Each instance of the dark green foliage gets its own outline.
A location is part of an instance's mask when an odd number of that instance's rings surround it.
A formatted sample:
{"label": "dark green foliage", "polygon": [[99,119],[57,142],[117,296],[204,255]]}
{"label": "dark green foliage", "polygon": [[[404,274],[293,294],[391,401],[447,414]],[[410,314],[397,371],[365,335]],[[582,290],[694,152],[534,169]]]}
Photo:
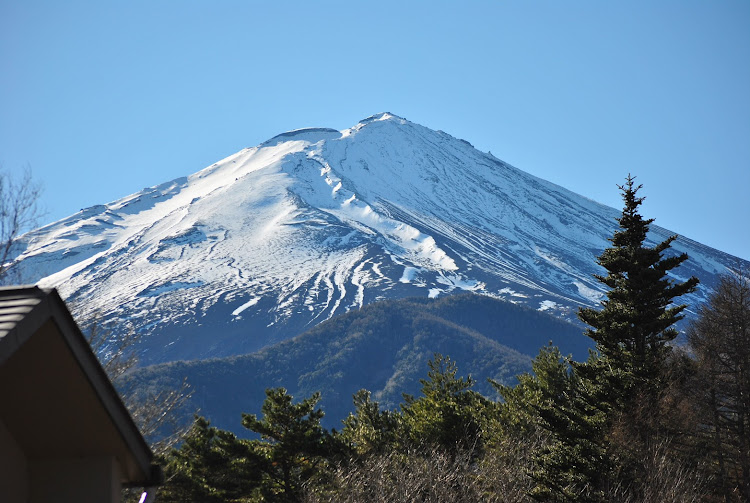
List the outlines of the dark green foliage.
{"label": "dark green foliage", "polygon": [[306,486],[325,486],[327,464],[345,450],[330,432],[321,427],[322,410],[315,408],[321,397],[317,394],[293,404],[292,397],[282,388],[267,390],[267,398],[262,407],[262,419],[253,414],[243,414],[242,425],[260,436],[260,439],[248,440],[239,439],[229,432],[209,426],[208,421],[199,416],[179,449],[173,449],[165,458],[166,483],[160,492],[160,501],[188,502],[219,502],[244,501],[295,502],[300,501]]}
{"label": "dark green foliage", "polygon": [[396,444],[400,433],[400,416],[392,411],[382,410],[377,402],[371,401],[371,393],[367,390],[363,389],[354,394],[353,399],[355,411],[342,421],[344,426],[338,438],[359,455],[374,452],[382,452]]}
{"label": "dark green foliage", "polygon": [[242,425],[251,431],[261,435],[262,442],[252,442],[251,447],[254,454],[263,460],[258,467],[263,476],[259,489],[265,501],[295,502],[300,500],[305,485],[313,479],[321,477],[321,465],[336,452],[333,436],[321,427],[320,421],[324,415],[321,410],[315,408],[320,399],[320,394],[316,393],[298,403],[292,403],[292,397],[282,388],[266,390],[267,397],[262,407],[262,418],[258,419],[255,414],[242,414]]}
{"label": "dark green foliage", "polygon": [[618,229],[610,240],[612,245],[603,252],[597,261],[608,273],[595,277],[609,288],[601,310],[582,308],[579,312],[579,319],[591,327],[586,332],[595,342],[599,357],[577,366],[577,372],[589,380],[606,380],[607,396],[596,396],[597,400],[621,411],[632,405],[634,398],[654,399],[661,386],[660,379],[663,367],[671,349],[668,344],[679,334],[673,325],[684,317],[680,314],[687,305],[673,305],[673,299],[693,291],[699,280],[693,277],[683,282],[673,282],[666,274],[689,258],[684,254],[666,257],[662,256],[677,236],[671,237],[653,247],[646,246],[645,242],[652,219],[643,219],[638,210],[644,198],[636,196],[641,186],[634,186],[634,177],[628,176],[625,186],[620,186],[625,203]]}
{"label": "dark green foliage", "polygon": [[420,380],[423,392],[419,398],[408,397],[400,411],[382,411],[366,389],[354,394],[355,412],[345,420],[343,433],[330,432],[321,427],[322,411],[315,408],[320,398],[317,394],[296,403],[284,389],[268,389],[261,416],[244,414],[242,424],[261,437],[253,440],[239,440],[230,433],[210,427],[207,421],[199,417],[181,448],[173,451],[166,459],[167,485],[161,491],[163,501],[194,501],[379,502],[392,501],[417,502],[529,502],[531,497],[541,501],[684,502],[696,503],[704,498],[694,471],[688,470],[663,447],[647,453],[642,464],[650,469],[636,490],[624,485],[595,440],[607,436],[601,432],[607,418],[580,401],[587,391],[558,349],[550,345],[542,350],[533,364],[534,373],[521,375],[517,387],[496,385],[506,402],[496,405],[472,391],[473,379],[458,376],[457,366],[448,358],[437,355],[429,363],[428,378]]}
{"label": "dark green foliage", "polygon": [[260,480],[258,468],[262,460],[252,453],[247,442],[237,439],[232,433],[212,427],[205,418],[197,417],[179,449],[173,449],[166,457],[163,464],[167,483],[159,492],[158,501],[171,502],[225,502],[238,501],[244,496],[250,493]]}
{"label": "dark green foliage", "polygon": [[[664,427],[659,405],[668,389],[668,374],[671,343],[678,333],[673,325],[683,318],[681,314],[686,305],[674,305],[674,299],[695,289],[698,281],[695,277],[683,282],[674,282],[666,274],[687,260],[687,254],[664,256],[676,235],[650,248],[645,242],[652,219],[643,219],[637,210],[644,200],[636,194],[642,186],[635,186],[633,177],[628,176],[625,185],[620,187],[624,202],[619,228],[611,239],[612,245],[602,253],[598,261],[607,271],[606,275],[596,277],[609,288],[601,310],[580,309],[579,318],[591,327],[585,333],[596,342],[596,351],[586,362],[574,364],[575,375],[580,376],[581,415],[604,419],[604,424],[591,439],[606,456],[606,464],[614,470],[608,477],[617,478],[624,487],[635,488],[642,486],[648,475],[642,459],[660,443],[673,441]],[[594,491],[603,489],[607,480],[601,478],[591,481]],[[585,463],[602,463],[597,452],[595,457]]]}
{"label": "dark green foliage", "polygon": [[[563,397],[565,392],[570,386],[569,382],[571,377],[569,365],[563,358],[558,347],[549,344],[541,349],[539,353],[532,363],[532,372],[518,375],[518,385],[512,386],[505,385],[493,381],[492,383],[504,401],[500,406],[500,413],[504,427],[509,433],[524,435],[537,432],[539,428],[539,411],[545,401],[549,401],[551,397]],[[554,405],[558,400],[554,400],[550,403],[544,403],[545,407]]]}
{"label": "dark green foliage", "polygon": [[542,501],[606,501],[608,492],[617,484],[632,494],[635,488],[643,486],[648,476],[642,458],[664,439],[661,433],[658,404],[667,388],[665,376],[671,349],[668,343],[675,339],[677,332],[673,325],[682,318],[683,305],[673,305],[673,299],[694,290],[698,280],[694,278],[675,284],[666,274],[686,260],[686,254],[663,258],[675,236],[650,248],[645,244],[651,220],[643,219],[637,210],[644,199],[636,196],[640,186],[634,186],[634,177],[628,176],[622,190],[624,205],[618,229],[610,240],[612,244],[597,260],[608,274],[595,276],[609,289],[601,310],[582,308],[578,317],[591,327],[585,333],[596,342],[596,349],[584,363],[572,362],[572,373],[556,374],[557,378],[540,383],[542,399],[539,406],[539,424],[549,435],[549,443],[537,456],[538,467],[534,474],[537,485],[532,495]]}
{"label": "dark green foliage", "polygon": [[500,408],[501,419],[506,435],[519,436],[529,439],[543,437],[534,455],[535,465],[528,474],[534,482],[531,496],[541,501],[601,501],[602,493],[592,489],[598,480],[608,476],[610,468],[603,450],[597,441],[602,435],[606,417],[600,410],[590,407],[583,398],[588,394],[585,385],[572,370],[569,359],[563,358],[558,348],[550,345],[542,349],[532,365],[534,373],[519,376],[519,384],[514,387],[495,385],[505,401]]}
{"label": "dark green foliage", "polygon": [[538,412],[541,427],[551,434],[546,445],[535,456],[537,467],[531,476],[537,483],[531,494],[539,501],[569,501],[592,502],[605,501],[602,490],[608,479],[612,477],[612,464],[606,454],[606,449],[601,440],[606,430],[607,415],[595,404],[591,404],[587,398],[597,393],[598,383],[581,380],[574,371],[562,371],[558,365],[546,368],[540,385],[541,397]]}
{"label": "dark green foliage", "polygon": [[416,399],[410,395],[404,395],[405,403],[401,406],[404,427],[408,439],[414,445],[430,445],[448,452],[471,449],[482,449],[483,433],[489,420],[492,404],[478,393],[471,389],[475,382],[472,378],[457,377],[457,367],[450,359],[439,354],[435,354],[433,359],[428,362],[429,370],[427,379],[420,379],[422,396]]}

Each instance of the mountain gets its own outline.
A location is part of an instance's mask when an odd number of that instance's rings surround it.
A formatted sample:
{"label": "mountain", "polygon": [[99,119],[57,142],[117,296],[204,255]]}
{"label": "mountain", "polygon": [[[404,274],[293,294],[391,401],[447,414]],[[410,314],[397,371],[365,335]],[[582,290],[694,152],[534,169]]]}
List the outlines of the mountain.
{"label": "mountain", "polygon": [[216,426],[242,434],[241,412],[260,413],[267,387],[285,387],[297,400],[321,391],[326,427],[340,429],[342,419],[353,410],[352,395],[361,388],[370,390],[374,399],[387,409],[395,409],[403,401],[402,393],[419,395],[420,379],[426,377],[428,360],[437,352],[451,357],[457,364],[461,375],[471,374],[476,380],[475,390],[494,398],[496,393],[486,379],[514,385],[516,375],[530,370],[531,360],[548,341],[550,333],[564,354],[572,354],[578,360],[584,360],[591,342],[578,327],[538,311],[481,295],[467,293],[432,299],[425,297],[380,301],[328,320],[298,336],[247,355],[182,362],[171,362],[146,367],[129,374],[119,384],[127,389],[142,391],[178,388],[185,377],[194,391],[187,410],[198,410]]}
{"label": "mountain", "polygon": [[[463,291],[485,294],[573,320],[577,307],[596,305],[604,292],[592,275],[601,271],[595,259],[608,244],[620,212],[526,173],[443,132],[432,130],[385,112],[368,118],[344,131],[321,128],[290,131],[235,154],[192,175],[155,186],[106,205],[95,206],[23,236],[14,246],[14,268],[45,287],[57,287],[83,321],[95,319],[118,330],[131,329],[142,333],[142,360],[145,364],[246,354],[297,335],[325,320],[379,300],[412,297],[439,297]],[[673,244],[674,253],[687,252],[691,259],[677,270],[681,280],[695,274],[703,281],[700,289],[683,300],[694,307],[704,301],[718,274],[747,262],[680,236]],[[674,233],[654,225],[649,238],[657,242]]]}

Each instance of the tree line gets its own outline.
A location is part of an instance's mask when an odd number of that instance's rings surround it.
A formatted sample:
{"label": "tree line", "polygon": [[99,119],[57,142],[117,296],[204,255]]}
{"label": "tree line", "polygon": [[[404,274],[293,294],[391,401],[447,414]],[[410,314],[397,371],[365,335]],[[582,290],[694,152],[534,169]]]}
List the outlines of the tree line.
{"label": "tree line", "polygon": [[667,275],[687,259],[687,255],[666,254],[675,236],[652,247],[645,243],[651,220],[639,214],[641,188],[630,175],[621,189],[624,207],[610,245],[597,260],[607,273],[596,277],[609,289],[599,309],[583,308],[578,313],[596,347],[585,361],[575,361],[550,345],[541,349],[529,372],[520,376],[515,387],[493,383],[502,400],[492,401],[473,390],[474,379],[460,376],[455,361],[438,354],[431,360],[418,397],[406,395],[398,410],[383,410],[366,389],[354,394],[354,411],[345,418],[340,431],[322,428],[319,392],[296,402],[283,388],[268,389],[260,415],[243,413],[242,424],[253,437],[247,440],[211,426],[205,418],[197,417],[180,447],[171,449],[163,458],[167,480],[158,497],[163,501],[279,501],[298,502],[463,501],[630,502],[750,501],[750,285],[742,270],[724,277],[687,331],[687,345],[675,345],[676,326],[687,306],[675,300],[696,288],[697,278],[675,281]]}

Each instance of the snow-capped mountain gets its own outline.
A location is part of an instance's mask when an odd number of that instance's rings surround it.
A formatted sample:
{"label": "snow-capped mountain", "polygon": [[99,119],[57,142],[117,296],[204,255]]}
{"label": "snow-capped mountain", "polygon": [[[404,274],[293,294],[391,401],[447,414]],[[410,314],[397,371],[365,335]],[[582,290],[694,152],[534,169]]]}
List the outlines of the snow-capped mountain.
{"label": "snow-capped mountain", "polygon": [[[21,237],[15,264],[44,287],[56,287],[74,306],[80,320],[100,318],[120,330],[129,326],[143,334],[145,363],[246,353],[297,334],[333,316],[379,299],[412,296],[438,296],[461,290],[483,293],[572,318],[577,306],[597,304],[603,291],[591,274],[600,271],[595,259],[609,243],[619,212],[519,170],[443,132],[432,130],[385,112],[368,118],[344,131],[321,128],[294,130],[239,152],[195,174],[152,187],[109,204],[92,207]],[[687,252],[691,260],[677,270],[681,280],[696,274],[704,287],[683,301],[695,305],[703,300],[716,275],[740,264],[742,260],[681,237],[672,246],[676,252]],[[673,233],[653,225],[650,238],[658,242]]]}

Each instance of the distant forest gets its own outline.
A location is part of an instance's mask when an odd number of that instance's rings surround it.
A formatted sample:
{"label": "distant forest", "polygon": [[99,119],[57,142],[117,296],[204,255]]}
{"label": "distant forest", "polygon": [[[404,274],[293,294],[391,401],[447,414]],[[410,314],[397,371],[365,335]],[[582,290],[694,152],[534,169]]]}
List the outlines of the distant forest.
{"label": "distant forest", "polygon": [[351,396],[362,388],[368,389],[383,408],[396,409],[403,399],[402,393],[417,394],[420,390],[419,380],[434,352],[449,355],[478,380],[473,390],[493,399],[500,398],[488,379],[504,384],[514,384],[519,374],[530,370],[533,357],[548,342],[551,333],[563,353],[582,359],[593,345],[579,327],[533,309],[480,295],[464,293],[434,299],[420,298],[381,301],[333,318],[296,337],[251,354],[217,359],[173,362],[136,369],[118,382],[128,395],[133,389],[145,392],[179,388],[183,379],[187,379],[193,390],[188,406],[205,412],[214,426],[238,433],[243,429],[237,421],[243,411],[259,410],[266,397],[264,388],[285,387],[289,394],[300,397],[319,392],[323,395],[319,405],[326,414],[321,423],[328,428],[338,427],[352,409]]}

